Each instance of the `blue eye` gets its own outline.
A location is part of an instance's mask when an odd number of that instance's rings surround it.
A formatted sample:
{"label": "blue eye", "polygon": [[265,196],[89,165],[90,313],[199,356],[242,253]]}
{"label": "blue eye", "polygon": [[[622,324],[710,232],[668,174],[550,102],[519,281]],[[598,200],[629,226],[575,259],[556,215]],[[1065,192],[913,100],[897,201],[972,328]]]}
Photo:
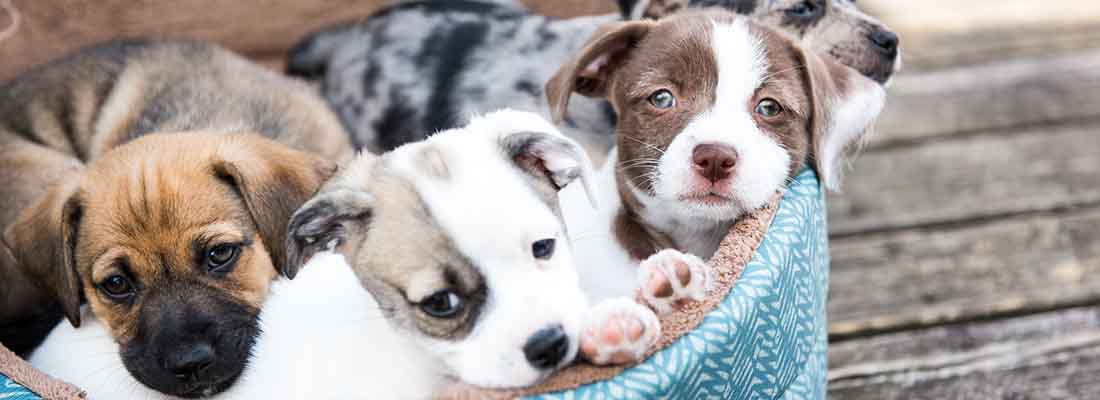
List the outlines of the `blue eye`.
{"label": "blue eye", "polygon": [[654,92],[649,96],[648,101],[655,107],[659,109],[668,109],[674,107],[676,103],[675,97],[668,89],[662,89]]}
{"label": "blue eye", "polygon": [[776,100],[769,98],[765,98],[758,103],[755,108],[754,112],[768,118],[776,116],[783,112],[783,108]]}

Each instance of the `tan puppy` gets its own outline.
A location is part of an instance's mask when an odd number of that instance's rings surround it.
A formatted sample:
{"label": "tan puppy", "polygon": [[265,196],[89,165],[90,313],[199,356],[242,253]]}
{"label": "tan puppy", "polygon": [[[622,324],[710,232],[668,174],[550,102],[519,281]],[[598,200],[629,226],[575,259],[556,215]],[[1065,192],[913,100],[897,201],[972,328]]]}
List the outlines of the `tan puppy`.
{"label": "tan puppy", "polygon": [[244,368],[256,330],[256,316],[269,284],[285,262],[284,231],[290,216],[335,170],[334,164],[352,153],[339,122],[307,85],[273,74],[224,50],[203,43],[142,41],[102,44],[28,73],[0,89],[0,188],[0,223],[8,253],[0,254],[0,324],[23,318],[19,310],[36,310],[56,302],[73,325],[80,325],[80,304],[84,300],[117,340],[125,365],[139,381],[162,392],[185,397],[211,394],[227,388]]}

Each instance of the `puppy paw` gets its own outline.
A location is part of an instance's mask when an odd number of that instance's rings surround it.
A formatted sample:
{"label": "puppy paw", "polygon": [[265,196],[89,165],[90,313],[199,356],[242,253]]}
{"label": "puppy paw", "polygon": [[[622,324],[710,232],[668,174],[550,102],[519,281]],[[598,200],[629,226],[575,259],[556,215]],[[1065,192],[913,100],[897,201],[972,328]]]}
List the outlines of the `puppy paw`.
{"label": "puppy paw", "polygon": [[641,361],[646,352],[653,347],[660,336],[660,323],[653,311],[644,306],[626,298],[606,300],[594,307],[586,320],[580,339],[580,352],[582,357],[597,365],[623,364]]}
{"label": "puppy paw", "polygon": [[677,305],[690,300],[697,301],[702,300],[711,286],[713,280],[709,266],[699,257],[672,249],[665,249],[649,257],[640,264],[638,280],[642,298],[660,314],[672,311]]}

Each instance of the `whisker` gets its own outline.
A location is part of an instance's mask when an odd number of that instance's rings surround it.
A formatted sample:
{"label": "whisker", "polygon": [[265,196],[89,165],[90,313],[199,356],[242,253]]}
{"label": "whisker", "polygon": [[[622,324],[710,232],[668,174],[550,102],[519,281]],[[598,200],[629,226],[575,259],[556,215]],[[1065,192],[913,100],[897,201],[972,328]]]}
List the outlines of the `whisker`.
{"label": "whisker", "polygon": [[665,152],[656,146],[631,136],[620,133],[620,136],[637,142],[654,150],[663,155]]}

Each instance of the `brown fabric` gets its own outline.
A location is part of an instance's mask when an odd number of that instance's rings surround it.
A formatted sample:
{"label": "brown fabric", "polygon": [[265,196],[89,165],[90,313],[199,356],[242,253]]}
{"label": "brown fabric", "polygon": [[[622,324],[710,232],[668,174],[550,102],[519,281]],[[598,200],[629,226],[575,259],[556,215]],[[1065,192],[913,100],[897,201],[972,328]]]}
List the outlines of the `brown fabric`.
{"label": "brown fabric", "polygon": [[0,373],[6,376],[15,382],[27,388],[41,397],[48,400],[87,399],[85,392],[68,383],[53,378],[35,369],[28,363],[0,344]]}
{"label": "brown fabric", "polygon": [[[715,274],[715,286],[704,301],[688,304],[676,312],[661,317],[662,336],[656,347],[647,353],[646,358],[670,345],[682,336],[699,325],[707,314],[718,306],[727,295],[760,244],[775,213],[781,196],[777,194],[767,206],[743,217],[733,226],[710,261]],[[443,399],[509,399],[527,395],[546,393],[577,388],[585,384],[612,378],[630,365],[601,367],[585,363],[579,363],[560,371],[539,385],[529,388],[514,390],[489,390],[458,384],[448,388],[436,397]]]}

